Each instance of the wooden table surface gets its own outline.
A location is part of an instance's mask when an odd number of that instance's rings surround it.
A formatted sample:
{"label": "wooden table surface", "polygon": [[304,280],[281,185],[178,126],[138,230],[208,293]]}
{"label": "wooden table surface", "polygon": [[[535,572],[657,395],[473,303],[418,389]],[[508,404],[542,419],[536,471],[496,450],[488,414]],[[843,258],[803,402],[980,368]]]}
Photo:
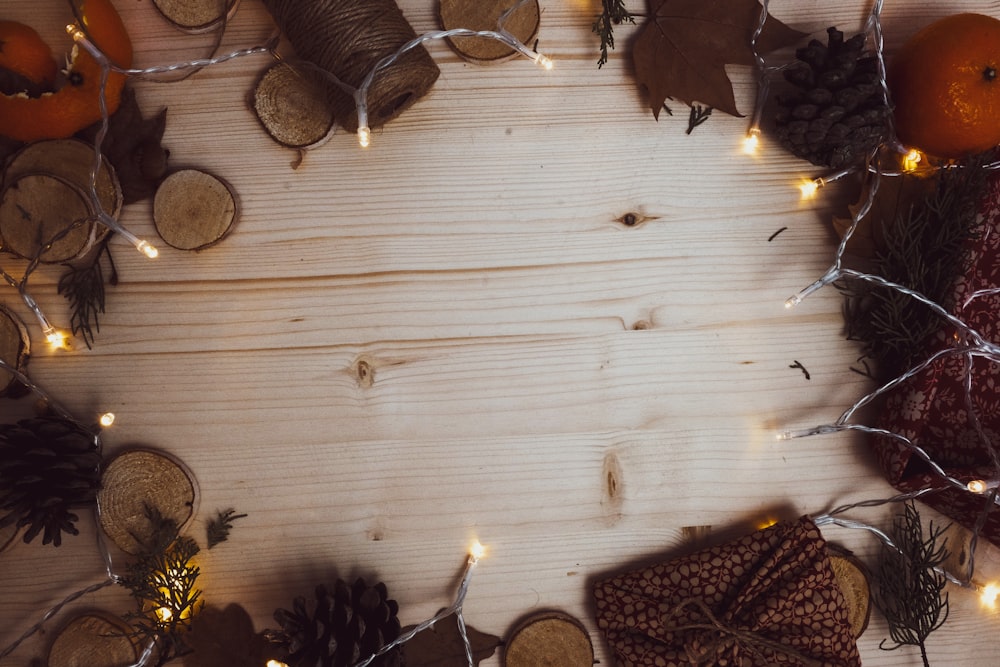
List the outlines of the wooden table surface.
{"label": "wooden table surface", "polygon": [[[466,63],[440,42],[430,46],[442,74],[431,94],[376,134],[366,151],[344,130],[292,168],[296,155],[266,137],[245,100],[267,56],[251,56],[207,69],[178,84],[134,84],[146,113],[169,107],[165,144],[173,167],[198,166],[228,179],[239,193],[243,215],[230,238],[198,254],[162,247],[159,259],[150,262],[118,239],[112,243],[122,283],[111,289],[95,346],[51,352],[35,331],[30,376],[82,421],[109,409],[119,420],[104,438],[107,454],[137,444],[164,449],[186,462],[200,484],[200,508],[190,533],[201,541],[205,519],[228,506],[244,513],[227,543],[201,556],[203,597],[211,604],[241,603],[261,628],[274,626],[271,612],[333,577],[363,575],[385,580],[406,624],[422,620],[450,602],[471,540],[488,545],[466,601],[466,621],[501,636],[522,616],[550,608],[574,614],[590,629],[602,665],[614,662],[594,626],[590,591],[593,580],[683,549],[692,526],[726,530],[770,517],[816,514],[841,503],[893,495],[861,440],[842,434],[778,443],[776,432],[832,421],[869,387],[850,367],[860,352],[844,339],[840,295],[828,288],[789,311],[782,302],[825,272],[835,251],[829,221],[841,188],[804,203],[795,183],[821,173],[766,140],[755,158],[739,152],[749,120],[717,113],[688,136],[686,106],[655,122],[635,84],[625,47],[598,70],[594,0],[544,0],[539,48],[557,62],[549,73],[522,59],[487,67]],[[9,644],[66,594],[105,576],[89,516],[61,548],[17,543],[0,555],[0,647]],[[954,587],[950,620],[928,642],[934,665],[969,665],[993,659],[1000,618],[981,609],[975,594]],[[143,67],[201,56],[207,38],[180,35],[164,23],[149,1],[117,1]],[[772,14],[797,29],[820,36],[830,24],[856,31],[871,3],[774,0]],[[1000,2],[889,0],[884,7],[887,51],[930,19],[965,8],[1000,16]],[[0,15],[33,23],[62,52],[67,12],[63,2],[0,0]],[[259,1],[244,0],[225,37],[223,51],[261,43],[273,28]],[[859,643],[865,666],[917,665],[917,650],[879,651],[888,629],[877,613]],[[30,287],[43,308],[65,327],[69,313],[54,288],[59,272],[47,266],[33,276]],[[132,608],[126,592],[112,587],[71,606],[120,614]],[[752,113],[757,79],[748,67],[729,67],[740,110]],[[436,1],[399,1],[418,33],[437,28]],[[875,540],[857,531],[829,528],[823,534],[870,559],[877,551]],[[68,610],[3,663],[22,666],[43,650]],[[121,220],[139,235],[155,239],[148,201],[127,207]],[[858,510],[852,517],[885,525],[884,510]],[[17,296],[9,289],[0,299],[30,321]],[[621,47],[637,29],[621,25],[615,33]],[[621,223],[632,212],[641,224]]]}

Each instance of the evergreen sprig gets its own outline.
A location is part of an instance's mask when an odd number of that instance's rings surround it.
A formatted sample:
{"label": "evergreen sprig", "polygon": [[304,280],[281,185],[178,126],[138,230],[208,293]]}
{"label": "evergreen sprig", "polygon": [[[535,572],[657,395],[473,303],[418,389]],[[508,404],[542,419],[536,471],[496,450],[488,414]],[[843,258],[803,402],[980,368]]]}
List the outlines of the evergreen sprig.
{"label": "evergreen sprig", "polygon": [[248,516],[247,514],[237,514],[234,508],[230,508],[223,511],[218,511],[216,518],[210,521],[207,526],[207,547],[210,549],[218,544],[227,540],[232,527],[233,522],[237,519],[244,518]]}
{"label": "evergreen sprig", "polygon": [[602,0],[602,14],[593,22],[592,31],[601,37],[601,55],[598,61],[599,68],[608,61],[608,49],[614,49],[615,45],[613,30],[614,26],[624,22],[635,23],[635,17],[624,7],[624,0]]}
{"label": "evergreen sprig", "polygon": [[117,285],[117,274],[111,254],[107,244],[108,236],[90,256],[90,260],[78,265],[67,264],[67,269],[58,281],[57,292],[69,301],[71,312],[71,330],[74,336],[82,337],[89,350],[93,344],[95,331],[99,332],[99,316],[105,313],[105,279],[100,258],[107,253],[111,271],[107,283],[113,285]]}
{"label": "evergreen sprig", "polygon": [[154,640],[160,647],[160,665],[188,650],[183,640],[182,632],[189,629],[192,617],[203,604],[200,590],[195,587],[201,569],[190,561],[201,550],[196,542],[188,537],[180,536],[162,552],[146,554],[127,566],[125,575],[120,578],[119,583],[129,589],[136,602],[136,611],[127,614],[126,618],[132,626],[136,638],[144,644]]}
{"label": "evergreen sprig", "polygon": [[948,527],[940,528],[929,522],[926,535],[918,512],[912,502],[907,502],[903,514],[893,519],[892,538],[897,548],[883,545],[878,564],[878,586],[874,601],[888,621],[892,645],[887,647],[888,637],[878,645],[884,650],[895,650],[906,644],[919,647],[925,667],[930,667],[924,642],[931,633],[942,626],[948,617],[949,605],[948,594],[942,592],[947,582],[945,576],[935,569],[948,557],[947,540],[941,537]]}
{"label": "evergreen sprig", "polygon": [[[893,219],[871,220],[874,235],[884,240],[875,256],[873,271],[888,280],[914,290],[946,308],[950,308],[954,281],[968,266],[967,242],[974,236],[979,203],[986,172],[975,162],[958,168],[942,170],[932,191],[913,205],[899,207]],[[942,325],[940,317],[925,305],[894,289],[862,281],[853,281],[844,287],[846,293],[845,314],[848,339],[862,342],[864,355],[875,362],[877,377],[884,379],[897,376],[913,365],[922,355],[921,348]]]}

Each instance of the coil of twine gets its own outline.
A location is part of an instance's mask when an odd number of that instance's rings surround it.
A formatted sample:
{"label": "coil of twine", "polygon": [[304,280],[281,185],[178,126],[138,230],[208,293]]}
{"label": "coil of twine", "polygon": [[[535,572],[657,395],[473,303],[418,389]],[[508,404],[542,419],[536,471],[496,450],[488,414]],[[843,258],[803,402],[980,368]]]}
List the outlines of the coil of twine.
{"label": "coil of twine", "polygon": [[[368,74],[381,59],[394,53],[417,35],[394,0],[263,0],[265,5],[299,57],[334,75],[346,84],[358,89]],[[439,75],[439,69],[423,46],[418,46],[404,54],[394,63],[377,74],[367,93],[369,127],[376,128],[396,117],[429,91]],[[356,105],[352,96],[333,84],[329,88],[330,103],[338,123],[348,131],[357,131]]]}

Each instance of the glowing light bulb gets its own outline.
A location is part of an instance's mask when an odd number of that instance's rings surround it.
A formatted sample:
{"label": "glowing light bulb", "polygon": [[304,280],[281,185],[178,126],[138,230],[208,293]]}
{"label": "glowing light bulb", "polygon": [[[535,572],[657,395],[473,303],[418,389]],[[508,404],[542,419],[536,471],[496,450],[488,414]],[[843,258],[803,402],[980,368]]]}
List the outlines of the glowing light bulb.
{"label": "glowing light bulb", "polygon": [[995,583],[991,583],[984,586],[980,594],[980,600],[983,605],[992,609],[996,608],[998,598],[1000,598],[1000,585]]}
{"label": "glowing light bulb", "polygon": [[108,412],[101,415],[99,419],[99,423],[102,427],[107,428],[113,425],[116,418],[114,413]]}
{"label": "glowing light bulb", "polygon": [[65,28],[66,31],[71,37],[74,41],[79,41],[85,37],[85,35],[78,25],[74,24],[67,24]]}
{"label": "glowing light bulb", "polygon": [[552,60],[546,56],[540,53],[537,53],[534,59],[535,63],[544,69],[548,71],[553,70],[554,64]]}
{"label": "glowing light bulb", "polygon": [[135,248],[151,259],[156,259],[159,253],[156,247],[144,240],[140,240],[135,244]]}
{"label": "glowing light bulb", "polygon": [[371,137],[371,133],[370,128],[366,125],[360,125],[358,128],[357,133],[359,144],[362,148],[366,148],[370,145]]}
{"label": "glowing light bulb", "polygon": [[62,332],[48,325],[43,331],[46,340],[53,349],[62,349],[67,347],[67,336]]}
{"label": "glowing light bulb", "polygon": [[980,494],[984,493],[988,488],[986,482],[982,480],[973,480],[967,483],[967,489],[973,493]]}
{"label": "glowing light bulb", "polygon": [[290,667],[285,663],[284,663],[275,659],[271,659],[266,663],[266,667]]}
{"label": "glowing light bulb", "polygon": [[744,154],[753,155],[756,153],[759,146],[759,141],[760,129],[756,127],[752,127],[749,131],[745,138],[743,139],[742,148]]}
{"label": "glowing light bulb", "polygon": [[777,524],[778,520],[771,517],[767,517],[757,523],[756,528],[758,530],[763,530],[771,527]]}
{"label": "glowing light bulb", "polygon": [[155,614],[157,618],[160,622],[165,624],[170,622],[173,616],[173,613],[171,609],[167,607],[160,607],[155,610]]}
{"label": "glowing light bulb", "polygon": [[481,544],[477,539],[471,546],[470,551],[470,555],[473,560],[477,561],[482,558],[486,554],[486,550],[485,546]]}
{"label": "glowing light bulb", "polygon": [[815,196],[819,188],[826,184],[822,178],[816,178],[818,179],[808,180],[804,179],[800,182],[799,187],[803,199],[809,199]]}
{"label": "glowing light bulb", "polygon": [[918,168],[924,157],[922,153],[917,149],[913,148],[906,153],[902,159],[902,169],[906,172],[913,172]]}
{"label": "glowing light bulb", "polygon": [[784,302],[784,306],[786,309],[790,309],[796,306],[801,302],[801,298],[797,295],[789,298]]}

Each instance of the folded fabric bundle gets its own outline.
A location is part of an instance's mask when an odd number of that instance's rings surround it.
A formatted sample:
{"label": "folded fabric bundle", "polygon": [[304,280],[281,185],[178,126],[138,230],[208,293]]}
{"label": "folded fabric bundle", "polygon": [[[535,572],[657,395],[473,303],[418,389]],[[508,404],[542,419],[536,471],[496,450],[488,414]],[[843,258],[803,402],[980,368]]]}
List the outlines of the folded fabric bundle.
{"label": "folded fabric bundle", "polygon": [[728,543],[598,582],[594,588],[598,625],[617,657],[621,667],[660,667],[688,665],[731,667],[768,667],[777,665],[848,667],[861,665],[848,615],[847,604],[830,564],[826,543],[813,521],[806,516],[795,522],[783,522]]}

